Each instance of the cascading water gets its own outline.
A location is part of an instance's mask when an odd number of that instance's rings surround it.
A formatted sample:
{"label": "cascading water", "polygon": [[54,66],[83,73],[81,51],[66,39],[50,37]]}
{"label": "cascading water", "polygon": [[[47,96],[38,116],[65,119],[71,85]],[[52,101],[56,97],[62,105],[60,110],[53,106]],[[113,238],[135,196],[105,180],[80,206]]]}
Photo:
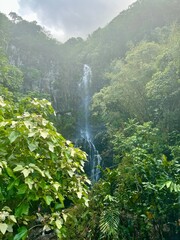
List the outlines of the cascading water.
{"label": "cascading water", "polygon": [[87,172],[90,176],[92,182],[96,182],[99,179],[100,175],[100,171],[98,167],[101,163],[101,157],[98,152],[94,144],[93,143],[91,129],[89,121],[89,106],[91,98],[90,89],[91,79],[92,75],[91,68],[87,65],[85,64],[84,66],[82,79],[79,85],[79,89],[81,98],[80,114],[79,121],[78,126],[79,124],[79,128],[78,130],[79,134],[77,144],[79,146],[88,154],[88,161]]}

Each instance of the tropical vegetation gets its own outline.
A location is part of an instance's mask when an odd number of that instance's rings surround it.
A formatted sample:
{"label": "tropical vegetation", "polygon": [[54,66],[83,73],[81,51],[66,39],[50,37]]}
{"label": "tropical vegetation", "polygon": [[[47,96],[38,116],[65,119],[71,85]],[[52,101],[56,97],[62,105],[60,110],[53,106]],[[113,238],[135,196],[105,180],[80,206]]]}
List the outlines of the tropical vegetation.
{"label": "tropical vegetation", "polygon": [[[35,22],[27,22],[15,13],[11,13],[9,18],[0,12],[0,239],[10,240],[41,239],[123,240],[175,240],[180,238],[180,103],[180,29],[179,21],[180,7],[178,0],[138,0],[114,19],[106,27],[98,29],[85,40],[73,37],[64,43],[58,42],[43,28]],[[79,105],[81,101],[81,93],[77,90],[82,77],[84,63],[88,64],[92,71],[92,81],[90,87],[90,93],[92,97],[90,122],[93,130],[93,140],[101,155],[101,177],[98,182],[91,184],[84,170],[87,154],[75,146],[76,132],[78,125]]]}

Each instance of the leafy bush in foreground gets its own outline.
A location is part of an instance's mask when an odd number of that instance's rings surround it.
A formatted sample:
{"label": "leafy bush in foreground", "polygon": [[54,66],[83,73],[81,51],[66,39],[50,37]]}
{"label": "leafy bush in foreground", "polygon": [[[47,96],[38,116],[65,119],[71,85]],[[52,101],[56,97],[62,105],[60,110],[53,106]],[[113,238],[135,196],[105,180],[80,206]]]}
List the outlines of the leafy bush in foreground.
{"label": "leafy bush in foreground", "polygon": [[87,184],[88,180],[83,173],[84,162],[86,158],[85,153],[74,147],[72,143],[64,139],[56,130],[51,122],[47,120],[49,114],[53,114],[53,109],[47,100],[28,99],[22,100],[18,103],[9,102],[0,97],[0,239],[13,239],[15,240],[24,239],[28,236],[30,228],[36,227],[29,224],[33,222],[42,226],[42,231],[46,231],[55,230],[57,236],[61,240],[66,234],[66,230],[64,226],[67,216],[65,209],[73,203],[80,203],[83,205],[88,205],[87,192]]}

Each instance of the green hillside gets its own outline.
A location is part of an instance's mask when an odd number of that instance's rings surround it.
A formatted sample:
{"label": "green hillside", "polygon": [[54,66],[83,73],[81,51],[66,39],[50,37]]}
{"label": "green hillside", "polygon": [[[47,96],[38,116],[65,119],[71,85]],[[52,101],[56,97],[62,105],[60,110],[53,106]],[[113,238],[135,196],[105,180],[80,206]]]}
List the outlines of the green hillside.
{"label": "green hillside", "polygon": [[[29,22],[23,19],[15,13],[10,13],[9,18],[0,12],[0,240],[50,239],[85,240],[176,240],[180,238],[180,133],[180,0],[138,0],[104,27],[90,33],[87,39],[73,38],[64,43],[60,43],[35,21]],[[79,118],[83,113],[80,107],[84,94],[78,90],[82,81],[84,64],[88,65],[92,73],[92,80],[89,84],[90,110],[89,123],[92,130],[92,139],[102,158],[99,168],[100,179],[91,185],[84,172],[88,172],[89,165],[85,164],[86,154],[66,139],[76,143],[77,129],[80,123]]]}

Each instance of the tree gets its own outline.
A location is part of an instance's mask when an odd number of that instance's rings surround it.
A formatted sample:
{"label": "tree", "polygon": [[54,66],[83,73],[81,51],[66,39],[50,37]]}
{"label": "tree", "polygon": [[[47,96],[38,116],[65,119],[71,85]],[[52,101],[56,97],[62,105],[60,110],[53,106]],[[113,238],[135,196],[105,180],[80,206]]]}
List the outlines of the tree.
{"label": "tree", "polygon": [[[64,139],[61,134],[57,132],[52,123],[48,120],[48,115],[54,113],[51,105],[47,100],[27,99],[20,100],[18,103],[9,102],[0,97],[0,239],[4,235],[5,239],[10,239],[14,236],[13,240],[24,239],[31,233],[30,228],[36,228],[36,225],[40,225],[43,232],[44,231],[54,230],[59,239],[65,238],[66,232],[64,224],[67,217],[66,208],[75,203],[80,203],[83,205],[88,205],[87,192],[87,186],[88,180],[84,174],[83,166],[87,156],[80,150],[74,147],[72,143]],[[31,225],[34,221],[34,226]]]}
{"label": "tree", "polygon": [[177,26],[171,26],[169,36],[162,36],[163,40],[156,42],[149,42],[143,41],[128,51],[124,60],[116,60],[112,62],[111,69],[106,75],[109,80],[109,86],[105,87],[98,93],[94,95],[92,107],[94,114],[98,116],[107,126],[110,126],[115,129],[121,124],[129,118],[136,118],[139,122],[152,121],[160,126],[167,131],[179,130],[179,101],[178,101],[180,92],[179,83],[179,43],[179,27]]}
{"label": "tree", "polygon": [[[110,240],[121,239],[128,240],[139,239],[160,240],[178,239],[180,231],[179,222],[179,208],[180,178],[179,173],[180,169],[179,158],[180,149],[178,144],[179,140],[177,135],[173,145],[168,145],[168,142],[159,129],[153,126],[151,122],[140,124],[133,119],[124,125],[124,128],[117,131],[114,136],[113,143],[115,155],[113,169],[108,168],[103,171],[103,175],[99,182],[95,184],[90,194],[89,210],[79,206],[77,210],[73,209],[74,219],[74,224],[68,219],[67,223],[70,230],[76,225],[76,235],[73,239],[77,239],[77,235],[81,239],[97,239]],[[165,150],[170,153],[165,155]],[[80,225],[83,224],[84,228]]]}
{"label": "tree", "polygon": [[16,67],[10,64],[9,63],[9,62],[6,55],[0,50],[0,84],[4,87],[8,88],[9,90],[13,92],[17,91],[20,92],[23,81],[23,75],[21,71]]}

